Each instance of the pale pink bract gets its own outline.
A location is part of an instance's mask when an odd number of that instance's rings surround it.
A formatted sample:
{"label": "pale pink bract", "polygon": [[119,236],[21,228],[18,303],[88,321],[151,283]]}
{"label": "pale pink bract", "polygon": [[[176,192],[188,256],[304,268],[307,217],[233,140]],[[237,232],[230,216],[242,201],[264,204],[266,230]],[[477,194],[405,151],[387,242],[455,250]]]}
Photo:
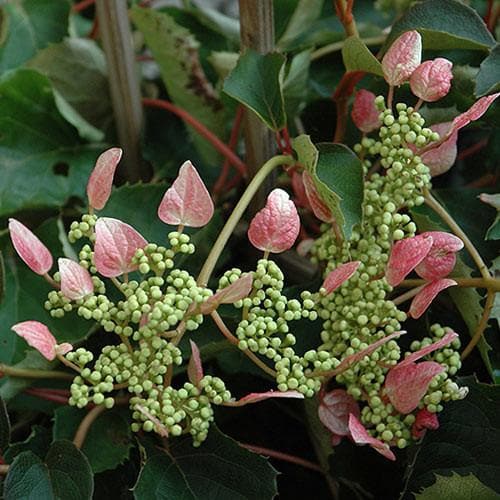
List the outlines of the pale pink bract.
{"label": "pale pink bract", "polygon": [[396,460],[394,453],[390,449],[389,445],[380,440],[373,437],[369,434],[367,430],[354,414],[349,414],[349,428],[350,434],[354,442],[361,445],[367,444],[379,453],[390,460]]}
{"label": "pale pink bract", "polygon": [[97,210],[102,210],[110,197],[115,170],[122,156],[123,151],[119,148],[112,148],[103,152],[98,158],[89,179],[87,186],[87,194],[90,206]]}
{"label": "pale pink bract", "polygon": [[20,258],[24,261],[29,268],[37,274],[42,275],[46,274],[51,268],[53,264],[53,259],[51,253],[43,243],[24,225],[15,219],[10,218],[8,225],[12,242],[15,249]]}
{"label": "pale pink bract", "polygon": [[61,291],[65,297],[71,300],[75,300],[82,299],[95,291],[90,273],[76,262],[66,258],[58,258],[58,264],[61,282]]}
{"label": "pale pink bract", "polygon": [[[445,141],[435,148],[429,150],[421,154],[422,161],[429,169],[432,177],[440,175],[446,172],[452,167],[456,160],[457,154],[457,144],[458,132],[454,131]],[[441,138],[447,137],[452,125],[452,122],[445,122],[430,126],[431,130],[439,134]]]}
{"label": "pale pink bract", "polygon": [[451,130],[447,133],[450,135],[454,132],[459,130],[469,124],[470,122],[478,120],[487,111],[490,106],[496,99],[500,94],[500,92],[479,98],[467,111],[463,113],[458,116],[453,120]]}
{"label": "pale pink bract", "polygon": [[214,212],[214,207],[213,202],[207,189],[196,169],[190,161],[186,161],[180,168],[178,176],[170,187],[165,193],[161,202],[158,208],[158,217],[167,224],[194,227],[201,227],[207,224],[210,220]]}
{"label": "pale pink bract", "polygon": [[274,189],[268,196],[265,207],[258,212],[251,221],[248,231],[248,236],[251,243],[257,248],[263,251],[273,253],[279,253],[290,249],[293,245],[299,233],[300,227],[300,220],[295,206],[286,192],[280,189]]}
{"label": "pale pink bract", "polygon": [[325,279],[320,289],[324,295],[328,295],[334,291],[342,285],[346,281],[352,277],[359,267],[361,263],[360,261],[353,261],[347,263],[341,264],[336,268],[329,273]]}
{"label": "pale pink bract", "polygon": [[398,86],[407,81],[413,72],[419,65],[421,61],[422,44],[420,35],[417,31],[413,30],[404,33],[396,39],[387,51],[382,60],[382,68],[385,80],[391,86]]}
{"label": "pale pink bract", "polygon": [[449,92],[451,85],[451,81],[453,77],[451,69],[453,65],[449,60],[442,58],[435,58],[437,59],[425,61],[416,68],[411,75],[410,80],[410,86],[413,94],[426,102],[434,102],[442,98]]}
{"label": "pale pink bract", "polygon": [[443,290],[449,287],[457,285],[457,282],[451,279],[442,278],[429,283],[421,290],[418,293],[413,299],[410,306],[409,314],[412,318],[417,319],[423,314],[430,305],[436,296]]}
{"label": "pale pink bract", "polygon": [[365,133],[369,133],[377,129],[381,126],[380,113],[375,104],[376,95],[371,92],[361,88],[355,95],[351,115],[353,121],[358,129]]}
{"label": "pale pink bract", "polygon": [[304,395],[297,391],[292,390],[286,391],[275,391],[271,390],[266,392],[260,393],[251,393],[236,401],[231,403],[231,406],[244,406],[247,404],[251,404],[265,400],[271,398],[289,398],[304,399]]}
{"label": "pale pink bract", "polygon": [[434,413],[429,412],[426,408],[422,408],[417,414],[411,430],[412,435],[415,439],[419,439],[425,435],[427,429],[434,430],[439,429],[439,421],[437,415]]}
{"label": "pale pink bract", "polygon": [[189,381],[195,386],[199,387],[201,381],[204,375],[201,359],[200,352],[196,344],[190,339],[190,343],[192,354],[188,364],[187,371]]}
{"label": "pale pink bract", "polygon": [[200,305],[200,312],[203,314],[209,314],[221,304],[232,304],[248,296],[252,288],[253,278],[252,274],[248,273],[241,276],[241,277],[231,284],[217,292]]}
{"label": "pale pink bract", "polygon": [[321,198],[317,190],[312,177],[307,171],[304,171],[303,176],[303,181],[305,189],[306,196],[315,216],[319,219],[324,222],[329,223],[333,222],[334,218],[331,211]]}
{"label": "pale pink bract", "polygon": [[97,271],[102,275],[109,278],[119,276],[137,269],[138,265],[132,264],[132,259],[136,251],[143,248],[147,245],[147,241],[131,226],[117,219],[101,217],[97,221],[95,228],[96,238],[94,250],[94,261]]}

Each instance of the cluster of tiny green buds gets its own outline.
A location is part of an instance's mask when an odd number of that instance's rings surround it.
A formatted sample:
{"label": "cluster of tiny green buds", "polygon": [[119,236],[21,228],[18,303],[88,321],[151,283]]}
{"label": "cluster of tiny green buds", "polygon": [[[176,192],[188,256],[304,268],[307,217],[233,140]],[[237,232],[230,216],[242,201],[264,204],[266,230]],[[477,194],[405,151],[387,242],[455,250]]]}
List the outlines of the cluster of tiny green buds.
{"label": "cluster of tiny green buds", "polygon": [[86,238],[93,242],[95,239],[94,228],[97,221],[97,216],[92,214],[83,214],[80,221],[73,221],[70,226],[70,229],[68,233],[68,239],[70,243],[74,243],[82,238]]}

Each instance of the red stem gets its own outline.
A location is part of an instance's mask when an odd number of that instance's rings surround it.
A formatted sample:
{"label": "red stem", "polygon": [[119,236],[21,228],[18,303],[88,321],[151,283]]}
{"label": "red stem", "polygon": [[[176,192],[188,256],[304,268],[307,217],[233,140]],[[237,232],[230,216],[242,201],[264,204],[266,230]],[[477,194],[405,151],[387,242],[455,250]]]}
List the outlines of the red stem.
{"label": "red stem", "polygon": [[95,3],[95,0],[83,0],[73,5],[72,8],[73,12],[81,12],[85,10],[91,6]]}
{"label": "red stem", "polygon": [[178,107],[169,101],[157,99],[143,98],[142,101],[144,106],[158,108],[166,110],[176,115],[196,130],[199,134],[210,142],[214,147],[218,151],[235,167],[243,177],[247,177],[247,168],[244,162],[225,144],[203,124],[186,111]]}
{"label": "red stem", "polygon": [[64,405],[68,404],[69,391],[65,390],[52,389],[36,388],[29,388],[24,391],[27,394],[49,401]]}
{"label": "red stem", "polygon": [[281,452],[271,449],[244,443],[239,443],[242,447],[247,449],[250,451],[271,457],[301,466],[318,472],[323,474],[323,471],[319,465],[315,463],[305,459],[292,455]]}
{"label": "red stem", "polygon": [[482,140],[462,150],[458,155],[457,160],[462,160],[467,157],[472,155],[484,148],[488,143],[488,139],[482,139]]}
{"label": "red stem", "polygon": [[[237,109],[231,132],[230,139],[228,145],[230,149],[234,152],[236,148],[240,132],[242,120],[245,112],[244,106],[240,105]],[[223,166],[219,177],[214,185],[213,189],[213,193],[214,197],[217,197],[223,189],[226,183],[229,174],[230,164],[228,158],[225,158]]]}

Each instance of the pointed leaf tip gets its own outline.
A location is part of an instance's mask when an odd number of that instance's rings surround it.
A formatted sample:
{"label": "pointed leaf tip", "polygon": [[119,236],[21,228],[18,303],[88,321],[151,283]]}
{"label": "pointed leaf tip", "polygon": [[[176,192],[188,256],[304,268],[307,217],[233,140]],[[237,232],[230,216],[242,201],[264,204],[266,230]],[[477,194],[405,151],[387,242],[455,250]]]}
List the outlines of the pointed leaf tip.
{"label": "pointed leaf tip", "polygon": [[410,86],[413,94],[426,102],[434,102],[447,95],[450,89],[453,76],[452,71],[452,62],[444,58],[435,58],[437,59],[425,61],[417,67],[410,77]]}
{"label": "pointed leaf tip", "polygon": [[20,323],[15,324],[11,328],[16,334],[25,339],[27,343],[38,351],[48,360],[51,361],[55,359],[56,355],[56,347],[57,343],[56,340],[50,331],[47,326],[37,321],[25,321]]}
{"label": "pointed leaf tip", "polygon": [[281,189],[274,189],[268,196],[265,207],[258,212],[251,221],[248,231],[248,236],[251,243],[257,248],[263,251],[274,253],[279,253],[290,249],[293,245],[299,233],[300,227],[300,220],[295,205],[290,199],[288,194]]}
{"label": "pointed leaf tip", "polygon": [[369,434],[367,430],[354,414],[349,414],[349,428],[351,436],[354,442],[361,445],[367,444],[386,458],[390,460],[396,460],[394,453],[390,450],[389,445],[380,440],[373,437]]}
{"label": "pointed leaf tip", "polygon": [[462,128],[469,124],[470,122],[475,121],[482,117],[486,112],[493,102],[500,96],[500,92],[480,98],[478,101],[477,101],[466,111],[458,116],[453,120],[451,129],[448,133],[449,136],[454,132],[458,132]]}
{"label": "pointed leaf tip", "polygon": [[196,344],[190,339],[190,343],[192,354],[188,364],[187,371],[189,381],[195,386],[198,387],[200,386],[200,382],[204,376],[202,364],[201,359],[200,352]]}
{"label": "pointed leaf tip", "polygon": [[171,186],[165,193],[158,209],[158,217],[167,224],[176,225],[182,225],[190,227],[201,227],[207,224],[210,220],[214,212],[214,207],[213,202],[207,189],[196,169],[190,161],[186,161],[181,167],[177,177]]}
{"label": "pointed leaf tip", "polygon": [[61,281],[61,291],[65,297],[71,300],[76,300],[81,299],[94,292],[94,287],[90,273],[76,262],[66,258],[58,258],[58,264]]}
{"label": "pointed leaf tip", "polygon": [[327,295],[331,293],[341,286],[343,283],[352,277],[359,267],[361,263],[360,261],[354,261],[346,263],[340,265],[328,274],[322,285],[320,289],[324,289],[324,295]]}
{"label": "pointed leaf tip", "polygon": [[243,406],[247,404],[255,403],[271,398],[291,398],[304,399],[304,395],[297,391],[292,390],[286,391],[275,391],[271,390],[266,392],[260,393],[251,393],[235,402],[230,406]]}
{"label": "pointed leaf tip", "polygon": [[223,288],[213,295],[200,305],[200,312],[203,314],[209,314],[216,309],[221,304],[232,304],[248,296],[252,290],[253,278],[251,273],[244,274],[234,282],[227,287]]}
{"label": "pointed leaf tip", "polygon": [[398,86],[407,81],[415,70],[420,65],[421,59],[422,43],[420,34],[417,31],[413,30],[404,33],[395,40],[382,59],[382,67],[385,79],[390,86]]}
{"label": "pointed leaf tip", "polygon": [[109,278],[119,276],[137,269],[137,265],[132,264],[132,258],[137,250],[143,248],[147,245],[147,241],[131,226],[117,219],[101,217],[97,221],[95,228],[96,236],[94,251],[94,260],[97,271],[102,275]]}
{"label": "pointed leaf tip", "polygon": [[121,148],[112,148],[103,152],[98,158],[89,179],[87,186],[87,194],[90,206],[97,210],[101,210],[107,202],[111,193],[113,179],[117,165],[121,158],[123,152]]}
{"label": "pointed leaf tip", "polygon": [[53,264],[53,259],[51,254],[47,247],[25,226],[15,219],[10,218],[8,225],[12,242],[15,249],[20,258],[24,261],[29,268],[37,274],[42,275],[46,274],[51,268]]}
{"label": "pointed leaf tip", "polygon": [[456,280],[443,278],[432,282],[425,286],[413,299],[411,303],[409,313],[412,318],[417,319],[423,314],[430,305],[436,296],[443,290],[449,287],[457,285]]}

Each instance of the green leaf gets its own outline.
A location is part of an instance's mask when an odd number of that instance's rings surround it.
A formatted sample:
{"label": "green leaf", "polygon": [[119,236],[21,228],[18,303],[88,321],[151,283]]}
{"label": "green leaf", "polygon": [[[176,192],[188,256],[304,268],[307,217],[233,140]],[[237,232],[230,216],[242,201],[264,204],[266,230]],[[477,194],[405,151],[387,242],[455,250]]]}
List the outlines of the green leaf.
{"label": "green leaf", "polygon": [[6,405],[2,397],[0,395],[0,456],[3,455],[10,442],[10,421]]}
{"label": "green leaf", "polygon": [[[500,456],[498,452],[500,445],[500,421],[497,416],[500,403],[500,386],[491,386],[477,382],[474,377],[461,378],[458,383],[469,387],[469,393],[464,400],[446,403],[444,411],[439,414],[440,428],[427,433],[419,450],[414,464],[409,474],[405,499],[412,498],[409,492],[417,492],[433,483],[436,475],[449,476],[456,473],[462,476],[475,475],[479,481],[496,492],[497,498],[500,493]],[[483,498],[481,495],[467,498]]]}
{"label": "green leaf", "polygon": [[345,41],[342,50],[342,55],[346,71],[362,71],[380,76],[383,76],[381,64],[364,43],[356,36],[350,36]]}
{"label": "green leaf", "polygon": [[461,476],[455,473],[449,477],[436,475],[436,482],[431,486],[416,494],[415,497],[416,500],[472,500],[476,499],[487,500],[493,500],[498,499],[498,494],[483,484],[473,475]]}
{"label": "green leaf", "polygon": [[[145,40],[160,68],[161,74],[169,95],[173,102],[195,117],[220,138],[224,136],[225,126],[223,106],[211,84],[206,78],[200,63],[198,55],[199,44],[193,35],[187,30],[179,25],[167,14],[148,9],[133,7],[130,12],[132,20],[144,36]],[[211,163],[217,163],[219,156],[217,152],[209,142],[190,129],[194,143],[204,158]]]}
{"label": "green leaf", "polygon": [[491,51],[488,57],[485,58],[481,64],[476,79],[475,95],[479,97],[499,90],[500,86],[500,44],[497,44]]}
{"label": "green leaf", "polygon": [[276,45],[281,48],[285,48],[289,45],[302,34],[307,31],[320,16],[322,11],[324,0],[299,0],[292,15],[289,20],[285,30],[278,41]]}
{"label": "green leaf", "polygon": [[260,54],[252,50],[247,50],[240,58],[236,66],[224,82],[223,91],[255,112],[266,125],[273,130],[278,131],[286,125],[286,119],[282,89],[282,70],[285,60],[284,56],[278,53]]}
{"label": "green leaf", "polygon": [[[113,469],[128,459],[132,441],[130,425],[125,411],[114,410],[103,412],[93,423],[87,435],[81,451],[87,458],[94,473],[98,473],[107,470]],[[55,412],[53,432],[53,440],[64,439],[72,439],[81,421],[86,416],[86,411],[72,407],[67,406],[58,408]]]}
{"label": "green leaf", "polygon": [[495,45],[495,40],[476,11],[463,3],[455,0],[428,0],[417,3],[411,8],[394,24],[385,46],[385,51],[401,33],[410,30],[418,30],[422,36],[423,48],[435,50],[458,49],[487,50]]}
{"label": "green leaf", "polygon": [[0,251],[0,305],[3,300],[5,295],[5,290],[6,286],[5,281],[5,265],[2,251]]}
{"label": "green leaf", "polygon": [[2,37],[0,49],[0,73],[19,66],[35,55],[37,51],[46,47],[50,44],[59,42],[68,33],[68,18],[70,11],[70,1],[64,0],[55,2],[51,0],[18,0],[14,2],[2,2],[1,29],[5,33]]}
{"label": "green leaf", "polygon": [[20,210],[40,208],[57,208],[62,206],[71,195],[83,197],[88,176],[102,147],[81,145],[76,130],[66,122],[57,109],[50,81],[44,76],[33,70],[21,69],[4,75],[0,79],[0,173],[2,180],[0,184],[0,216],[5,216]]}
{"label": "green leaf", "polygon": [[295,117],[305,106],[308,91],[309,77],[309,69],[311,61],[311,50],[306,50],[295,55],[291,61],[289,69],[284,81],[283,88],[284,100],[286,112],[289,118]]}
{"label": "green leaf", "polygon": [[171,448],[171,456],[155,454],[148,459],[133,493],[137,500],[144,500],[164,498],[211,500],[238,500],[251,499],[260,500],[271,499],[277,494],[276,483],[276,472],[266,459],[239,446],[234,440],[212,427],[206,441],[198,448],[193,447],[190,438],[173,442]]}
{"label": "green leaf", "polygon": [[51,432],[45,427],[38,425],[34,425],[31,429],[31,433],[25,441],[21,442],[12,443],[3,455],[7,463],[11,463],[18,455],[24,452],[29,451],[41,458],[45,457],[52,441]]}
{"label": "green leaf", "polygon": [[93,491],[93,479],[90,467],[84,455],[70,441],[55,441],[50,448],[43,463],[40,458],[30,451],[23,452],[16,457],[9,470],[4,486],[4,495],[6,500],[29,499],[54,499],[91,500]]}

